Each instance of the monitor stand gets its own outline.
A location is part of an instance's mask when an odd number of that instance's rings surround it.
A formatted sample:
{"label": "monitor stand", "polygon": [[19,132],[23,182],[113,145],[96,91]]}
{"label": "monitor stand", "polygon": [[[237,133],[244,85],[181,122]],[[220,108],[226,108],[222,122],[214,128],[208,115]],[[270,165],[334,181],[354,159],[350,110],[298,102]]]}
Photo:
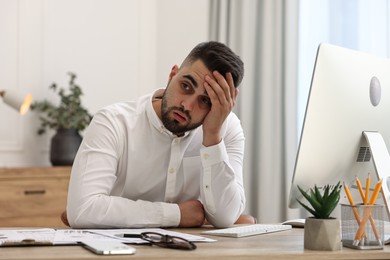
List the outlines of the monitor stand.
{"label": "monitor stand", "polygon": [[383,179],[382,186],[382,194],[384,205],[388,214],[388,218],[390,219],[390,193],[388,184],[390,180],[390,157],[384,140],[381,134],[377,132],[364,131],[363,134],[369,146],[371,152],[373,163],[376,173],[378,180]]}

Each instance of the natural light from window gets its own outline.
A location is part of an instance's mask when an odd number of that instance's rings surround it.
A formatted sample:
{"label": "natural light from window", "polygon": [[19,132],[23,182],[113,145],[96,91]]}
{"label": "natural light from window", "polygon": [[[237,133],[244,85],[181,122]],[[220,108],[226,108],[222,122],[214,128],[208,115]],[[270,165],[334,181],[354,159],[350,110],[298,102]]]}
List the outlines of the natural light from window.
{"label": "natural light from window", "polygon": [[299,138],[304,118],[308,94],[310,89],[311,78],[318,45],[323,42],[370,53],[378,56],[390,58],[390,0],[377,0],[373,1],[363,0],[300,0],[299,15],[299,30],[298,99],[298,138]]}

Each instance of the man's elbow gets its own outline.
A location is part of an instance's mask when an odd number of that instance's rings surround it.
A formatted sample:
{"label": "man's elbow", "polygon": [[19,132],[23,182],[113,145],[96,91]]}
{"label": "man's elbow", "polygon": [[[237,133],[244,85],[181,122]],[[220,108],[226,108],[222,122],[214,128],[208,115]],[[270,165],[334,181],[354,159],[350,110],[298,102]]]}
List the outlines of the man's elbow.
{"label": "man's elbow", "polygon": [[88,217],[83,214],[79,211],[68,206],[66,211],[66,215],[68,223],[71,228],[93,228],[94,226],[88,221]]}
{"label": "man's elbow", "polygon": [[208,222],[212,225],[217,228],[224,228],[231,227],[235,222],[237,218],[236,216],[232,216],[227,214],[222,214],[220,215],[214,215],[216,216],[208,215],[207,218]]}

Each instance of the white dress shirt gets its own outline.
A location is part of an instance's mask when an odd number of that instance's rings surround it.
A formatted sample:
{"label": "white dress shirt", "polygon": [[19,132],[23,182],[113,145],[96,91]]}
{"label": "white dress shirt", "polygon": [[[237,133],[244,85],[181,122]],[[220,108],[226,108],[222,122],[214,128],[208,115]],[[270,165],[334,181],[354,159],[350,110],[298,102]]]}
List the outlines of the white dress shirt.
{"label": "white dress shirt", "polygon": [[238,118],[234,113],[230,113],[223,126],[222,133],[223,139],[218,145],[207,147],[202,146],[203,133],[201,127],[188,132],[183,137],[178,137],[164,128],[152,105],[153,98],[161,94],[161,90],[132,102],[117,103],[104,108],[97,113],[86,131],[73,165],[69,186],[67,211],[69,223],[75,228],[116,228],[139,227],[174,227],[180,224],[180,211],[177,203],[197,199],[201,201],[205,210],[207,220],[216,227],[231,226],[243,211],[245,206],[245,198],[242,173],[244,149],[244,135]]}

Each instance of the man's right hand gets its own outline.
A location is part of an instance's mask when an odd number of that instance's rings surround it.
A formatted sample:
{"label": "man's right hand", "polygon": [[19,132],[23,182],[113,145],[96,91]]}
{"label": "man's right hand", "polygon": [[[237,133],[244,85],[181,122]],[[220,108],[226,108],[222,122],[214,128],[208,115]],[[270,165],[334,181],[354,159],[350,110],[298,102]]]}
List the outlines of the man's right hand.
{"label": "man's right hand", "polygon": [[203,206],[201,202],[197,200],[189,200],[191,201],[186,201],[178,204],[180,210],[181,216],[179,227],[195,227],[202,226],[204,222],[205,218],[205,215]]}

